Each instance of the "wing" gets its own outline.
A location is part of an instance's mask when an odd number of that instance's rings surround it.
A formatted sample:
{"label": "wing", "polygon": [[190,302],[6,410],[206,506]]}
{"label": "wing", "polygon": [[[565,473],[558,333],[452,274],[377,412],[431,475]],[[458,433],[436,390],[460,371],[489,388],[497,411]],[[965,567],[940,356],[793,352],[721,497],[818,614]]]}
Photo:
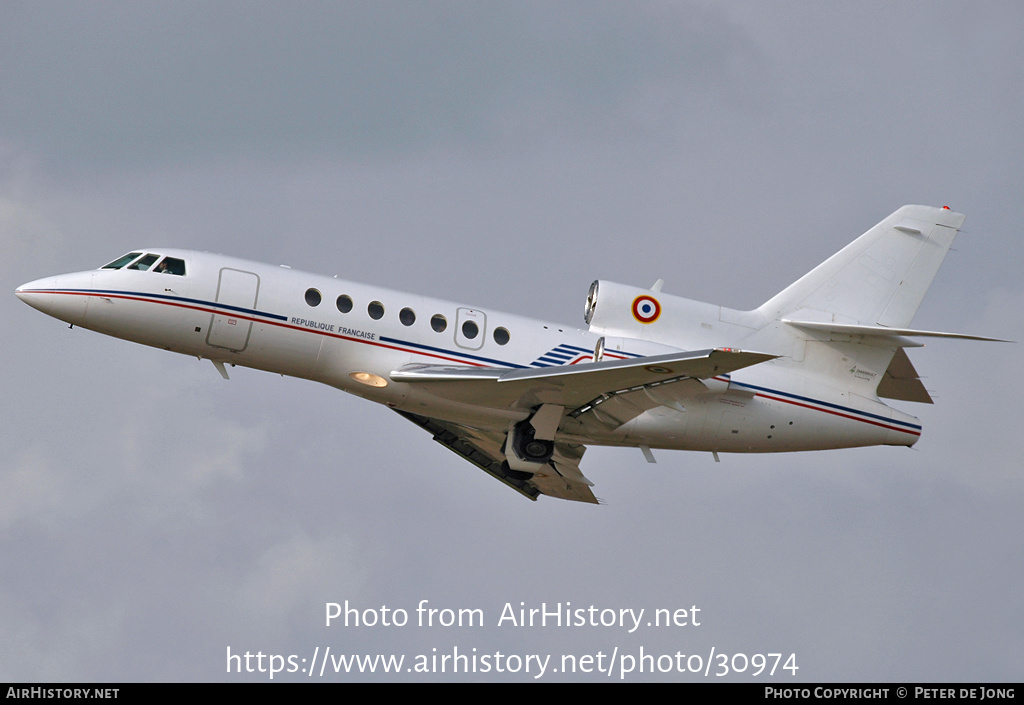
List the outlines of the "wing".
{"label": "wing", "polygon": [[505,484],[532,500],[536,500],[540,493],[563,499],[592,503],[599,503],[590,488],[593,484],[579,471],[579,463],[585,451],[585,446],[561,442],[556,443],[554,454],[550,462],[534,474],[518,472],[509,468],[502,450],[505,438],[502,433],[470,428],[466,426],[396,410],[399,414],[432,434],[435,440]]}
{"label": "wing", "polygon": [[[393,381],[428,385],[431,392],[440,397],[491,408],[531,410],[548,403],[566,410],[563,424],[573,427],[575,437],[585,436],[588,423],[614,428],[654,406],[678,404],[677,398],[703,388],[698,381],[772,359],[774,355],[730,349],[713,349],[632,359],[544,368],[509,369],[415,364],[390,373]],[[396,410],[399,414],[430,432],[435,440],[533,501],[540,493],[573,501],[599,503],[591,490],[592,484],[578,468],[586,446],[556,439],[552,459],[533,474],[510,469],[504,453],[506,434]]]}
{"label": "wing", "polygon": [[720,348],[622,360],[541,368],[509,369],[415,364],[405,366],[389,375],[393,381],[430,385],[430,391],[440,397],[493,408],[531,409],[543,404],[555,404],[568,410],[577,410],[608,396],[655,387],[677,380],[704,379],[770,360],[778,356],[727,348]]}

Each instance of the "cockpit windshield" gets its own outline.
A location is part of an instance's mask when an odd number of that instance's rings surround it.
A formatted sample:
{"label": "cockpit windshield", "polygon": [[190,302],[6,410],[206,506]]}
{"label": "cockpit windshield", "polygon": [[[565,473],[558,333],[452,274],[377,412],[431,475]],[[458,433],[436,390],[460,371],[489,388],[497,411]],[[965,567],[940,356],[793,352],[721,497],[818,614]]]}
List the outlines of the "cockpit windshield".
{"label": "cockpit windshield", "polygon": [[[102,267],[102,269],[120,269],[125,268],[130,270],[147,271],[183,276],[186,274],[186,266],[184,260],[172,257],[165,257],[161,260],[159,254],[153,253],[131,252]],[[156,267],[151,265],[160,260]]]}
{"label": "cockpit windshield", "polygon": [[103,269],[119,269],[139,257],[143,253],[139,252],[134,252],[125,255],[110,263],[101,268]]}
{"label": "cockpit windshield", "polygon": [[158,259],[159,255],[153,254],[148,254],[143,257],[130,264],[127,268],[133,270],[138,270],[143,271],[148,270],[153,263]]}

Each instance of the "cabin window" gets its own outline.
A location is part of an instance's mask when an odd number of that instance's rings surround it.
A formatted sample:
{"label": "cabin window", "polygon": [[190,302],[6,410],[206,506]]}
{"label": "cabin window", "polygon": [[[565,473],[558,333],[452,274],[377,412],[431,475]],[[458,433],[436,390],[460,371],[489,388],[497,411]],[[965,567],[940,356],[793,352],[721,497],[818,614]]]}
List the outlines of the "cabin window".
{"label": "cabin window", "polygon": [[166,257],[154,268],[153,272],[171,274],[180,276],[184,276],[186,272],[185,263],[182,259]]}
{"label": "cabin window", "polygon": [[479,333],[479,328],[475,322],[467,320],[463,323],[462,330],[464,336],[468,339],[475,339]]}
{"label": "cabin window", "polygon": [[315,288],[306,289],[305,296],[305,300],[308,305],[312,307],[316,307],[321,303],[322,299],[321,293]]}
{"label": "cabin window", "polygon": [[378,301],[372,301],[368,306],[367,310],[370,317],[375,320],[379,320],[383,317],[385,309],[382,303]]}
{"label": "cabin window", "polygon": [[510,333],[505,327],[497,327],[493,333],[493,337],[496,343],[500,345],[506,345],[510,339]]}
{"label": "cabin window", "polygon": [[403,308],[400,312],[399,319],[403,325],[408,326],[413,325],[416,319],[416,316],[413,310],[409,308]]}
{"label": "cabin window", "polygon": [[347,295],[342,295],[338,297],[336,302],[337,308],[341,313],[347,313],[351,311],[353,307],[353,300]]}
{"label": "cabin window", "polygon": [[119,269],[134,260],[142,254],[141,252],[134,252],[125,255],[110,263],[102,267],[102,269]]}
{"label": "cabin window", "polygon": [[431,319],[430,323],[433,330],[439,333],[444,331],[447,327],[447,323],[446,319],[443,315],[439,314],[435,314]]}

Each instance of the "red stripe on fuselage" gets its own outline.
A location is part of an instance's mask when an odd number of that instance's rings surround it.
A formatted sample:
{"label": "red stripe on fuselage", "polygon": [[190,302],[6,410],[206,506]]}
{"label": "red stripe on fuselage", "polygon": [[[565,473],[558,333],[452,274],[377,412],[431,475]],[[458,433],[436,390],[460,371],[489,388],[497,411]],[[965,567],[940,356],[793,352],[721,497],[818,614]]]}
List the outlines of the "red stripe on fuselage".
{"label": "red stripe on fuselage", "polygon": [[890,425],[880,422],[855,416],[837,411],[814,406],[805,403],[774,396],[760,392],[755,392],[755,396],[786,403],[805,408],[877,426],[890,430],[895,430],[919,437],[921,432]]}
{"label": "red stripe on fuselage", "polygon": [[[920,429],[912,429],[904,428],[894,424],[886,424],[886,423],[856,416],[840,411],[824,408],[803,402],[776,396],[763,392],[754,390],[754,395],[771,400],[789,404],[804,408],[834,415],[839,417],[874,425],[890,430],[894,430],[902,432],[915,436],[920,437],[921,433]],[[730,379],[721,376],[717,376],[713,378],[719,382],[731,383]]]}
{"label": "red stripe on fuselage", "polygon": [[271,325],[297,331],[322,335],[352,342],[360,343],[468,365],[484,367],[489,366],[482,363],[469,361],[464,359],[395,346],[387,343],[302,327],[287,323],[254,317],[231,311],[220,310],[186,303],[121,294],[75,291],[47,290],[35,290],[29,293],[37,293],[88,296],[104,298],[116,298],[177,307]]}

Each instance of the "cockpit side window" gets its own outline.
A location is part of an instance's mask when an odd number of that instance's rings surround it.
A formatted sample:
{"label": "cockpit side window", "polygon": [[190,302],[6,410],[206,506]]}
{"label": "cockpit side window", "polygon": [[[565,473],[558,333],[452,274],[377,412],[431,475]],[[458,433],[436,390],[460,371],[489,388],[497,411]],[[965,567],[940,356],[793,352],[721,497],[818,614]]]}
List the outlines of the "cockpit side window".
{"label": "cockpit side window", "polygon": [[102,269],[119,269],[139,257],[143,253],[139,252],[134,252],[125,255],[110,263],[102,267]]}
{"label": "cockpit side window", "polygon": [[160,256],[156,254],[148,254],[132,264],[128,266],[128,269],[144,271],[149,269],[149,268]]}
{"label": "cockpit side window", "polygon": [[166,257],[152,270],[158,273],[164,273],[182,276],[186,274],[185,263],[182,259]]}

